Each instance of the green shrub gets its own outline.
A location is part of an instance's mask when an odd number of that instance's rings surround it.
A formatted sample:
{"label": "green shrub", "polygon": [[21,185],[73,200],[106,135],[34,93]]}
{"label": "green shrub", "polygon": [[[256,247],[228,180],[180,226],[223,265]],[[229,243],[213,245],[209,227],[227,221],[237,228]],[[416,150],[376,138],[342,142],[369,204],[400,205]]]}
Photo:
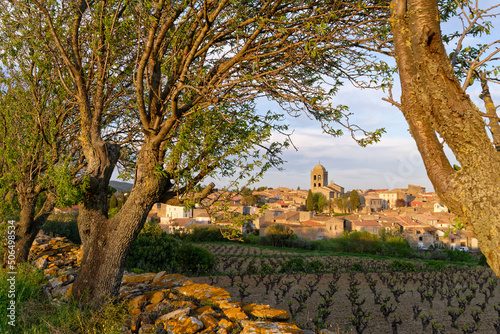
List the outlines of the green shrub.
{"label": "green shrub", "polygon": [[380,252],[382,243],[378,237],[365,231],[362,232],[356,231],[344,234],[340,239],[340,241],[343,246],[343,252],[366,254],[376,254]]}
{"label": "green shrub", "polygon": [[442,252],[446,254],[449,261],[458,262],[474,263],[476,260],[474,256],[468,252],[466,251],[461,251],[457,249],[453,250],[445,249]]}
{"label": "green shrub", "polygon": [[304,239],[296,237],[283,241],[283,247],[293,248],[306,250],[310,250],[312,249],[312,245],[311,241]]}
{"label": "green shrub", "polygon": [[259,238],[261,238],[257,235],[251,234],[247,234],[243,236],[243,242],[246,244],[258,244]]}
{"label": "green shrub", "polygon": [[351,267],[352,272],[353,271],[362,272],[364,271],[364,267],[362,263],[358,262],[354,263]]}
{"label": "green shrub", "polygon": [[402,237],[390,236],[381,244],[381,249],[380,254],[384,256],[395,257],[402,257],[409,258],[414,251],[410,246],[407,240]]}
{"label": "green shrub", "polygon": [[325,267],[325,264],[321,261],[317,259],[315,259],[306,264],[306,271],[309,273],[316,273],[323,272]]}
{"label": "green shrub", "polygon": [[344,245],[343,241],[339,238],[336,238],[332,239],[326,239],[318,240],[314,241],[311,243],[312,249],[320,251],[342,252],[344,251]]}
{"label": "green shrub", "polygon": [[283,225],[279,224],[273,224],[266,228],[265,233],[267,234],[259,239],[259,243],[263,242],[264,245],[269,245],[277,247],[284,247],[287,241],[295,237],[296,237],[292,229]]}
{"label": "green shrub", "polygon": [[292,272],[290,273],[305,272],[306,270],[306,264],[303,258],[299,257],[296,257],[284,262],[283,263],[279,271],[281,273],[285,273]]}
{"label": "green shrub", "polygon": [[412,272],[416,271],[416,267],[414,263],[405,261],[397,260],[393,260],[390,265],[390,268],[394,271],[408,271]]}
{"label": "green shrub", "polygon": [[484,254],[482,253],[480,253],[478,257],[478,264],[482,266],[488,266],[487,260]]}
{"label": "green shrub", "polygon": [[445,265],[443,262],[435,260],[431,260],[427,262],[426,267],[429,270],[439,270],[443,269]]}
{"label": "green shrub", "polygon": [[206,227],[191,225],[194,227],[188,227],[190,233],[184,233],[181,238],[186,241],[193,242],[217,242],[228,241],[228,239],[223,236],[219,227],[213,226]]}
{"label": "green shrub", "polygon": [[74,243],[81,244],[81,241],[78,229],[77,219],[78,215],[74,213],[60,213],[50,215],[47,220],[41,228],[46,234],[53,233],[58,235],[62,237],[66,237]]}
{"label": "green shrub", "polygon": [[216,263],[214,255],[212,254],[205,248],[187,243],[183,243],[183,244],[177,253],[176,259],[178,264],[183,272],[193,273],[208,272],[214,268]]}
{"label": "green shrub", "polygon": [[147,223],[134,242],[130,250],[126,265],[126,269],[129,271],[134,268],[142,270],[145,272],[156,272],[164,270],[168,272],[173,272],[177,269],[178,265],[176,260],[176,256],[180,247],[180,242],[173,237],[163,232],[158,225]]}

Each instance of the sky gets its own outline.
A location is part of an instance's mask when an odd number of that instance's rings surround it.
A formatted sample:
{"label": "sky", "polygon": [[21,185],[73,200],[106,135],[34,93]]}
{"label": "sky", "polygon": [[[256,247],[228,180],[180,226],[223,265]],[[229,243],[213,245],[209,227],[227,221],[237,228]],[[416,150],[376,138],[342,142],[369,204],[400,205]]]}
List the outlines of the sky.
{"label": "sky", "polygon": [[[343,137],[334,138],[323,132],[318,122],[309,119],[305,116],[290,120],[290,127],[293,131],[292,140],[297,149],[291,148],[284,152],[283,157],[286,161],[281,172],[275,169],[268,171],[261,181],[255,184],[256,187],[261,186],[310,189],[310,171],[320,162],[327,170],[329,180],[345,188],[346,191],[354,189],[382,189],[405,188],[410,184],[424,186],[428,192],[434,190],[428,177],[421,157],[414,141],[409,132],[407,124],[400,110],[381,99],[388,96],[382,90],[359,89],[348,85],[341,88],[333,103],[348,105],[354,114],[350,119],[367,131],[383,127],[386,131],[380,142],[362,148],[346,133]],[[493,33],[492,36],[481,38],[465,38],[464,46],[491,42],[498,38],[498,34]],[[466,90],[474,102],[482,111],[483,103],[479,98],[480,88],[477,84]],[[256,107],[262,110],[275,110],[277,106],[267,101],[259,101]],[[454,21],[442,25],[443,31],[459,29],[460,22]],[[500,101],[500,91],[497,86],[489,86],[494,102]],[[396,75],[392,97],[398,102],[401,94]],[[458,164],[450,150],[445,148],[451,164]],[[500,28],[500,16],[490,19],[495,27]],[[452,51],[453,42],[448,49]],[[486,0],[485,5],[491,5]]]}
{"label": "sky", "polygon": [[[296,118],[288,117],[287,121],[293,134],[291,138],[297,150],[291,147],[283,153],[283,159],[286,161],[281,170],[271,169],[266,173],[261,181],[252,185],[252,187],[266,186],[275,188],[280,186],[295,189],[310,189],[310,172],[320,162],[329,172],[328,179],[343,187],[348,191],[354,189],[382,189],[405,188],[410,184],[423,186],[428,191],[433,191],[433,186],[428,178],[422,159],[408,130],[408,126],[400,110],[381,99],[388,95],[381,90],[359,89],[348,84],[341,88],[332,103],[347,105],[354,114],[350,120],[365,130],[373,130],[383,127],[386,131],[379,142],[364,148],[359,146],[347,132],[344,136],[335,138],[323,132],[318,122],[310,119],[305,115]],[[262,99],[257,102],[257,110],[263,114],[268,110],[283,113],[276,103]],[[478,107],[482,108],[483,104],[478,97],[481,88],[476,85],[467,91]],[[491,37],[481,40],[474,38],[467,38],[464,44],[476,44],[480,42],[489,42],[498,37],[493,33]],[[212,181],[220,188],[229,184],[226,180],[211,179],[203,181],[204,185]],[[498,87],[490,87],[494,102],[500,101],[500,91]],[[400,96],[399,83],[396,76],[393,92],[394,99],[398,101]],[[444,32],[450,27],[456,31],[457,22],[450,22],[442,28]],[[492,19],[494,27],[500,27],[500,17]],[[451,150],[446,151],[452,164],[456,163]]]}
{"label": "sky", "polygon": [[[405,188],[409,184],[424,186],[429,192],[433,189],[414,141],[408,131],[408,127],[401,112],[396,108],[381,99],[386,96],[385,92],[368,89],[361,90],[350,86],[344,86],[334,100],[334,104],[343,104],[348,105],[354,114],[350,119],[356,124],[367,130],[384,127],[386,131],[379,143],[374,144],[364,147],[359,146],[351,137],[349,133],[345,133],[343,137],[333,137],[323,132],[319,123],[303,115],[296,119],[289,118],[290,129],[294,131],[291,138],[296,149],[291,147],[284,152],[283,158],[286,162],[281,171],[276,169],[270,170],[256,186],[282,187],[310,189],[310,171],[320,162],[328,171],[328,179],[348,190],[357,189],[382,189]],[[256,107],[274,110],[278,107],[267,101],[260,101]],[[399,93],[394,92],[396,97]]]}

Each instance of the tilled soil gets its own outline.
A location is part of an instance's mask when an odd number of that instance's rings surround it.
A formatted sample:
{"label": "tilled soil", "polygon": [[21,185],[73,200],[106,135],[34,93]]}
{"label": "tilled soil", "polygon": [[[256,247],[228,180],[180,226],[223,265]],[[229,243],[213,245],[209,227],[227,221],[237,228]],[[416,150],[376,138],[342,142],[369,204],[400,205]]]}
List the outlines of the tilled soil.
{"label": "tilled soil", "polygon": [[[360,302],[365,298],[365,302],[360,306],[362,310],[370,312],[367,328],[363,333],[394,333],[391,324],[394,319],[401,319],[402,323],[397,326],[397,333],[403,334],[426,333],[473,333],[463,331],[464,325],[472,326],[474,322],[471,312],[480,309],[478,305],[484,303],[486,297],[477,289],[476,295],[465,309],[456,322],[457,328],[452,327],[446,299],[442,299],[440,294],[436,293],[431,305],[427,300],[421,301],[421,296],[417,289],[422,285],[419,281],[415,282],[409,279],[404,286],[397,284],[394,288],[401,287],[406,290],[399,299],[399,304],[388,287],[381,282],[377,273],[368,274],[379,280],[376,282],[377,293],[381,293],[381,297],[391,296],[386,306],[397,307],[394,313],[390,314],[386,322],[381,311],[381,305],[375,304],[374,295],[369,286],[363,273],[356,273],[353,278],[360,283],[355,285],[359,290]],[[306,284],[315,280],[316,276],[312,274],[304,275],[297,285],[297,275],[282,275],[282,280],[294,282],[290,290],[282,299],[277,302],[274,292],[279,290],[279,284],[266,294],[266,288],[262,282],[257,286],[253,276],[245,276],[242,283],[251,294],[242,301],[249,303],[267,304],[272,307],[289,310],[289,301],[293,301],[292,307],[297,307],[298,303],[292,298],[296,290],[306,288]],[[356,332],[349,318],[353,315],[352,305],[347,296],[350,284],[349,279],[349,274],[343,273],[338,281],[338,290],[333,297],[333,304],[330,308],[331,313],[327,319],[327,329],[342,333]],[[314,329],[313,319],[316,315],[318,304],[324,299],[319,295],[328,289],[328,285],[333,279],[333,274],[326,272],[316,286],[317,290],[306,300],[307,308],[297,315],[296,322],[301,328]],[[494,307],[500,303],[500,293],[497,286],[484,311],[479,314],[479,330],[474,333],[498,333],[493,324],[499,320],[499,314]],[[240,278],[236,277],[234,286],[231,286],[229,277],[219,277],[219,281],[213,285],[221,287],[229,291],[234,300],[240,300],[239,289]],[[424,331],[420,315],[428,316],[432,313],[432,319]],[[194,282],[211,284],[211,279],[207,277],[193,277]],[[451,309],[458,311],[458,305],[457,296],[451,300]],[[461,299],[471,292],[464,283],[464,288],[459,294]],[[421,313],[414,318],[413,306],[421,308]],[[449,273],[447,278],[452,280],[454,273]],[[438,331],[433,330],[432,325],[434,321]],[[462,289],[462,284],[457,283],[456,288]]]}

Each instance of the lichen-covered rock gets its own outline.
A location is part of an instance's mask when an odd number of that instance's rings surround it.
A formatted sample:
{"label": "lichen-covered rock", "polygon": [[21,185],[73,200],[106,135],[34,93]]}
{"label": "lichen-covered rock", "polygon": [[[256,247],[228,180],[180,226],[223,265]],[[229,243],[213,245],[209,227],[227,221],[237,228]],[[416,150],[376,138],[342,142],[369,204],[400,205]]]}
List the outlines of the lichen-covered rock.
{"label": "lichen-covered rock", "polygon": [[214,287],[207,284],[191,284],[176,288],[177,291],[181,294],[188,297],[192,297],[205,302],[209,302],[218,305],[224,301],[231,301],[230,293],[223,289],[218,287]]}
{"label": "lichen-covered rock", "polygon": [[[267,305],[249,304],[233,301],[229,293],[225,289],[204,284],[197,284],[181,275],[161,272],[144,274],[124,273],[118,299],[130,305],[130,317],[122,333],[146,334],[158,332],[162,327],[168,334],[207,334],[211,333],[228,334],[240,327],[243,334],[257,334],[302,333],[296,325],[277,321],[288,321],[290,317],[288,312],[278,309],[273,309]],[[30,258],[38,267],[43,268],[46,275],[52,277],[47,285],[42,290],[57,304],[70,295],[73,282],[76,276],[83,249],[62,238],[52,238],[40,235],[35,241],[30,253]],[[267,321],[253,321],[256,319],[264,319]]]}
{"label": "lichen-covered rock", "polygon": [[248,304],[243,306],[242,310],[247,314],[255,318],[259,318],[267,320],[278,321],[286,321],[290,319],[290,315],[287,311],[279,309],[273,309],[268,305]]}
{"label": "lichen-covered rock", "polygon": [[192,310],[191,308],[185,308],[183,309],[179,309],[168,313],[161,316],[156,320],[159,321],[166,321],[170,319],[179,319],[179,318],[187,316]]}
{"label": "lichen-covered rock", "polygon": [[153,287],[163,287],[167,288],[178,287],[193,284],[193,281],[188,279],[184,276],[177,274],[166,274],[165,272],[161,272],[157,274],[156,274],[151,283],[152,288]]}
{"label": "lichen-covered rock", "polygon": [[248,322],[240,334],[301,334],[301,329],[294,324],[275,322]]}
{"label": "lichen-covered rock", "polygon": [[122,284],[141,283],[150,283],[156,275],[155,273],[133,274],[135,273],[126,273],[125,275],[124,273],[122,280]]}
{"label": "lichen-covered rock", "polygon": [[203,322],[195,317],[186,317],[178,319],[170,319],[165,321],[157,320],[156,325],[162,324],[167,332],[171,331],[172,333],[177,334],[192,334],[196,333],[201,330],[204,326]]}

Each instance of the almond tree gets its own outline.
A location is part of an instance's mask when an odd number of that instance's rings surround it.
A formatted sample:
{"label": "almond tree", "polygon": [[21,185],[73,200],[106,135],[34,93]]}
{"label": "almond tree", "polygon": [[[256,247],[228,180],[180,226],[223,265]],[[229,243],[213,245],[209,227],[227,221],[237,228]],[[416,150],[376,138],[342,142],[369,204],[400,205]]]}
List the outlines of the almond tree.
{"label": "almond tree", "polygon": [[[388,69],[384,63],[376,62],[365,54],[371,50],[383,48],[389,28],[380,24],[379,17],[385,15],[377,1],[334,1],[326,4],[322,1],[168,1],[160,0],[135,2],[94,0],[64,1],[8,1],[18,10],[18,22],[36,22],[32,33],[43,42],[43,51],[51,57],[67,92],[74,99],[80,118],[79,141],[87,164],[80,182],[83,196],[80,206],[79,229],[84,249],[81,270],[73,286],[73,293],[81,297],[86,289],[89,297],[95,301],[118,292],[128,250],[141,229],[153,204],[189,191],[207,176],[217,173],[223,177],[256,177],[249,172],[258,166],[257,177],[270,166],[278,164],[282,144],[268,142],[272,129],[284,131],[279,115],[255,113],[254,99],[263,97],[277,101],[285,111],[295,116],[304,111],[319,121],[327,132],[338,135],[342,132],[332,127],[332,123],[340,123],[353,134],[361,132],[360,145],[379,140],[382,130],[364,131],[349,122],[348,112],[344,106],[332,106],[329,100],[344,79],[362,86],[382,84],[370,71]],[[108,127],[126,122],[139,129],[139,143],[132,152],[135,159],[134,186],[127,201],[113,218],[109,219],[106,194],[109,180],[120,156],[120,144],[104,137]],[[123,105],[123,114],[109,106],[118,101]],[[326,81],[332,88],[326,92],[321,83]],[[133,98],[129,93],[129,87],[134,89]]]}
{"label": "almond tree", "polygon": [[[391,5],[392,11],[391,21],[396,57],[402,89],[401,103],[393,101],[402,111],[409,125],[410,131],[417,144],[427,170],[428,175],[438,195],[453,212],[465,218],[472,227],[491,268],[500,276],[500,222],[498,214],[500,207],[498,192],[500,188],[500,148],[495,130],[498,125],[498,118],[489,95],[484,89],[482,95],[488,109],[486,113],[481,112],[464,90],[474,76],[483,81],[487,79],[478,68],[484,64],[483,60],[493,60],[500,50],[485,47],[476,53],[475,63],[469,63],[471,71],[466,70],[466,78],[462,85],[459,81],[444,46],[440,24],[440,15],[437,0],[393,0]],[[469,19],[474,20],[474,16],[487,16],[487,12],[475,9],[471,1],[457,1],[454,6],[458,4],[470,12]],[[453,168],[443,149],[444,143],[450,148],[461,167],[458,171]],[[490,130],[493,134],[491,139],[488,134]]]}
{"label": "almond tree", "polygon": [[[72,185],[72,178],[78,169],[78,146],[75,142],[75,132],[71,125],[74,120],[74,109],[62,90],[58,88],[53,77],[54,73],[33,56],[27,58],[25,54],[31,50],[23,46],[17,49],[14,45],[9,45],[9,52],[2,54],[3,71],[0,75],[0,197],[3,203],[0,213],[1,219],[17,219],[15,234],[15,262],[26,261],[33,241],[37,234],[56,204],[66,206],[77,201],[79,191]],[[9,61],[13,56],[17,60],[13,62]],[[7,264],[5,255],[3,265]],[[8,44],[2,41],[2,47]],[[16,205],[7,205],[14,201]]]}

